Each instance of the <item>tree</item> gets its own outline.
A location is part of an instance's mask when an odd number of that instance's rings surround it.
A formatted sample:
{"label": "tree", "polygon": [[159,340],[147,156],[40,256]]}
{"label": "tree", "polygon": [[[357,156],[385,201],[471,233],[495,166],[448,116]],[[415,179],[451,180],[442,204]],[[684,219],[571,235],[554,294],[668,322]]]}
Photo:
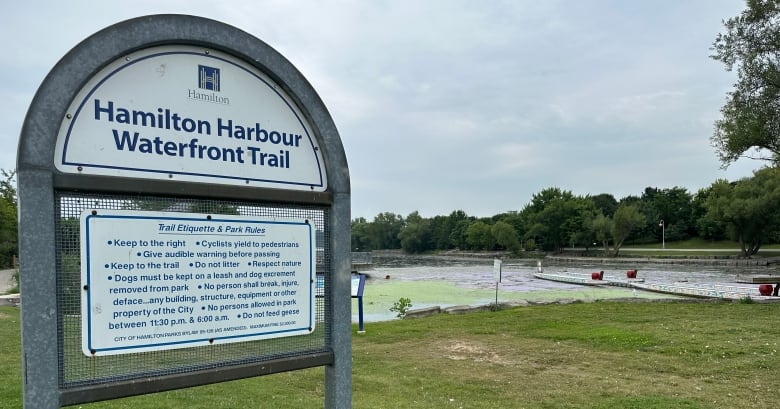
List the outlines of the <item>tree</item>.
{"label": "tree", "polygon": [[467,236],[467,232],[470,225],[472,224],[472,220],[468,219],[464,219],[456,222],[450,234],[450,241],[456,248],[461,249],[465,249],[468,247]]}
{"label": "tree", "polygon": [[451,249],[456,247],[465,248],[464,240],[465,227],[459,227],[461,222],[465,222],[467,226],[471,219],[463,210],[455,210],[448,216],[436,216],[430,220],[431,238],[431,247],[436,249],[443,250]]}
{"label": "tree", "polygon": [[569,235],[563,228],[566,219],[570,212],[567,203],[574,199],[574,195],[569,191],[564,191],[556,187],[551,187],[533,195],[531,202],[520,212],[526,221],[527,230],[524,239],[534,239],[537,245],[544,250],[551,251],[558,251],[566,244]]}
{"label": "tree", "polygon": [[404,225],[404,220],[402,216],[389,212],[385,212],[377,215],[374,219],[370,226],[369,232],[370,232],[371,245],[373,249],[400,249],[400,240],[398,236]]}
{"label": "tree", "polygon": [[407,216],[405,225],[398,234],[401,248],[408,253],[421,253],[426,251],[432,249],[430,244],[431,236],[430,220],[422,218],[416,210]]}
{"label": "tree", "polygon": [[353,219],[351,223],[351,247],[352,251],[365,251],[372,250],[370,236],[370,226],[364,217],[358,217],[360,218]]}
{"label": "tree", "polygon": [[575,196],[569,191],[564,191],[556,187],[552,187],[541,190],[542,191],[533,195],[531,201],[524,210],[530,210],[531,212],[538,213],[542,211],[550,204],[556,201],[572,199]]}
{"label": "tree", "polygon": [[726,167],[752,149],[758,150],[760,158],[778,164],[780,151],[780,70],[778,66],[780,53],[780,26],[777,22],[780,17],[780,0],[747,0],[747,8],[738,16],[724,21],[726,32],[718,34],[712,48],[713,52],[712,58],[722,62],[728,71],[732,71],[736,66],[737,78],[733,91],[729,92],[727,102],[721,109],[722,117],[715,122],[715,130],[710,142],[717,151],[721,163]]}
{"label": "tree", "polygon": [[714,241],[725,240],[727,237],[727,231],[726,224],[722,221],[717,219],[713,213],[707,211],[706,204],[712,190],[712,186],[700,189],[694,196],[692,202],[692,216],[696,226],[697,236],[703,239]]}
{"label": "tree", "polygon": [[597,210],[601,210],[602,214],[607,217],[611,217],[614,213],[618,206],[618,203],[612,194],[603,193],[589,197],[594,203]]}
{"label": "tree", "polygon": [[645,217],[640,212],[636,206],[632,205],[620,205],[614,214],[612,226],[612,235],[614,246],[613,254],[616,258],[619,254],[619,251],[626,238],[628,238],[632,231],[645,223]]}
{"label": "tree", "polygon": [[518,235],[518,238],[522,237],[525,230],[525,224],[523,216],[519,212],[515,211],[510,211],[494,216],[494,222],[502,221],[511,225],[515,230]]}
{"label": "tree", "polygon": [[578,197],[567,191],[562,191],[557,188],[548,188],[533,196],[532,202],[523,209],[521,216],[525,218],[528,228],[525,235],[526,239],[534,238],[543,250],[552,251],[558,251],[567,244],[583,244],[589,242],[588,232],[590,228],[590,222],[596,214],[595,203],[589,198]]}
{"label": "tree", "polygon": [[591,222],[591,228],[596,240],[602,244],[605,255],[609,250],[609,242],[613,229],[613,222],[611,218],[602,214],[598,214]]}
{"label": "tree", "polygon": [[708,210],[716,220],[724,221],[732,238],[740,244],[742,257],[748,257],[757,253],[764,242],[773,235],[780,225],[780,214],[776,211],[780,205],[780,169],[774,168],[765,168],[755,172],[753,178],[745,178],[733,183],[723,180],[719,180],[713,183],[706,204]]}
{"label": "tree", "polygon": [[498,245],[513,253],[517,253],[521,249],[521,244],[519,240],[518,235],[514,227],[508,223],[501,221],[497,221],[491,228],[491,233]]}
{"label": "tree", "polygon": [[493,236],[491,230],[491,226],[482,221],[476,221],[468,226],[466,230],[466,239],[470,249],[479,250],[493,250],[496,244],[495,238]]}
{"label": "tree", "polygon": [[450,236],[452,227],[450,223],[450,219],[446,216],[438,215],[428,220],[430,229],[430,246],[434,249],[438,249],[443,250],[452,248],[452,244],[450,240]]}
{"label": "tree", "polygon": [[[685,188],[677,187],[662,189],[651,187],[647,187],[642,195],[639,210],[645,217],[646,223],[638,229],[637,235],[642,242],[660,242],[664,233],[667,241],[675,241],[684,240],[696,234],[695,222],[692,216],[692,197]],[[663,232],[659,225],[662,219],[665,227]]]}
{"label": "tree", "polygon": [[13,256],[18,253],[18,238],[17,193],[14,181],[15,171],[8,171],[0,168],[0,173],[2,173],[2,180],[0,180],[0,268],[9,267],[12,265]]}

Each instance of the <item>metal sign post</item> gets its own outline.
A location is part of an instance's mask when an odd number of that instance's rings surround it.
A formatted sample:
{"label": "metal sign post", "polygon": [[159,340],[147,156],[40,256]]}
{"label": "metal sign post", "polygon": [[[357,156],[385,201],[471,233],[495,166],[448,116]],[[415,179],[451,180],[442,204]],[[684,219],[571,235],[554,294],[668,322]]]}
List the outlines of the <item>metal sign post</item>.
{"label": "metal sign post", "polygon": [[498,308],[498,294],[499,284],[502,278],[502,259],[494,259],[493,269],[495,282],[496,282],[495,297],[495,307]]}
{"label": "metal sign post", "polygon": [[366,279],[366,275],[353,272],[352,277],[352,285],[351,294],[352,298],[356,298],[358,303],[358,334],[365,334],[364,323],[364,316],[363,297]]}
{"label": "metal sign post", "polygon": [[[90,36],[64,56],[47,76],[33,99],[21,132],[18,158],[23,359],[24,369],[24,408],[47,409],[325,365],[325,408],[351,408],[350,192],[347,160],[336,127],[317,93],[291,63],[262,41],[238,29],[213,20],[183,15],[155,15],[124,21]],[[317,276],[323,276],[322,294],[315,296]]]}

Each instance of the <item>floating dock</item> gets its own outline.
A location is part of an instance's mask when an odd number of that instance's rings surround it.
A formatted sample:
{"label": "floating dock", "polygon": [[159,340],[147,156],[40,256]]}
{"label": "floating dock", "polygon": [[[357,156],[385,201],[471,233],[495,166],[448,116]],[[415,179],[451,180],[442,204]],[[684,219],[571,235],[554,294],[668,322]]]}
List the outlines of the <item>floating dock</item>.
{"label": "floating dock", "polygon": [[771,300],[780,301],[780,297],[761,295],[758,288],[741,285],[706,283],[680,282],[671,283],[655,282],[647,282],[641,278],[628,278],[611,275],[600,275],[601,278],[597,278],[597,273],[587,274],[579,273],[559,272],[555,273],[537,272],[534,277],[541,279],[582,285],[599,286],[615,286],[633,288],[639,290],[694,297],[736,300],[750,299],[759,300]]}

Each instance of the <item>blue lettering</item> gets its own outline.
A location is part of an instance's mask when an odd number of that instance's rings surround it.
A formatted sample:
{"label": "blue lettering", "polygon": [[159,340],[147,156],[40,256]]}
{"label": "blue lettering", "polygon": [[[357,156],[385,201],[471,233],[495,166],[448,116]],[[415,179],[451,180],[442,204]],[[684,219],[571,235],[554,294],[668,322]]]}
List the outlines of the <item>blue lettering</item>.
{"label": "blue lettering", "polygon": [[134,151],[139,137],[139,134],[135,131],[131,141],[130,133],[127,131],[122,131],[122,136],[120,141],[117,130],[112,130],[117,148],[119,150],[124,150],[126,145],[129,151]]}
{"label": "blue lettering", "polygon": [[[115,107],[113,101],[108,101],[104,107],[99,99],[94,99],[94,119],[99,120],[104,119],[110,122],[116,122],[126,124],[163,129],[211,135],[211,123],[206,120],[198,120],[181,116],[177,113],[173,112],[169,109],[158,108],[156,113],[139,110],[130,110],[120,107]],[[105,114],[105,118],[101,117]]]}
{"label": "blue lettering", "polygon": [[222,131],[223,133],[223,130],[227,132],[227,136],[229,137],[233,137],[232,130],[233,125],[232,120],[227,120],[227,124],[223,125],[222,119],[218,117],[217,122],[217,126],[218,136],[223,136]]}
{"label": "blue lettering", "polygon": [[108,116],[108,121],[113,123],[113,102],[108,100],[108,107],[104,108],[100,106],[100,99],[95,99],[95,107],[94,120],[100,120],[100,114],[105,112]]}

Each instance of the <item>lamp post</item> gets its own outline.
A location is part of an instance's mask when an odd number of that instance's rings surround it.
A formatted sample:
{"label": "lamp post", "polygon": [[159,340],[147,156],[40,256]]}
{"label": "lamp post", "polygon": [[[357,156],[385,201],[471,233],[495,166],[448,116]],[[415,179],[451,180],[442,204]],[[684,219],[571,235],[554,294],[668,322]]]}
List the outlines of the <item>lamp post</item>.
{"label": "lamp post", "polygon": [[659,225],[661,228],[662,226],[662,249],[665,249],[665,224],[663,219],[661,219]]}

